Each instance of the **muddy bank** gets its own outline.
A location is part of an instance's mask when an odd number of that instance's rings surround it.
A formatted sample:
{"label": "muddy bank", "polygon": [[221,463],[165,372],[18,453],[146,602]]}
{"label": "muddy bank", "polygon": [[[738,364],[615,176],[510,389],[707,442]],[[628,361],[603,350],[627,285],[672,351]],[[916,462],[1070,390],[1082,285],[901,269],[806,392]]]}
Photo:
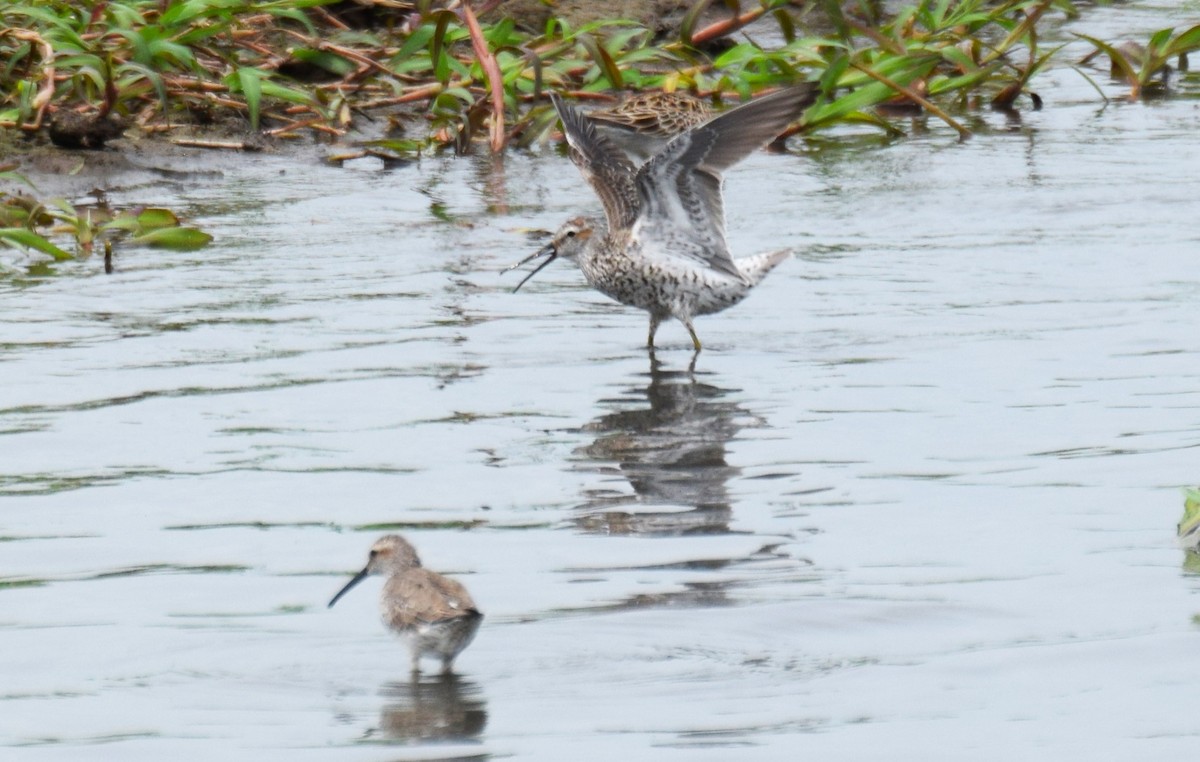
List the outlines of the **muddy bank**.
{"label": "muddy bank", "polygon": [[[0,163],[16,169],[36,185],[39,195],[70,198],[103,189],[167,179],[178,180],[215,175],[257,160],[259,155],[281,154],[304,162],[321,161],[352,154],[371,141],[410,137],[444,127],[430,123],[430,105],[426,98],[379,108],[357,109],[344,136],[303,130],[276,137],[265,130],[253,130],[247,112],[233,108],[212,108],[201,114],[191,101],[164,118],[156,115],[144,128],[128,117],[94,112],[83,106],[50,105],[42,128],[35,132],[0,128]],[[551,6],[540,0],[510,0],[482,15],[484,23],[512,19],[519,28],[537,35],[553,17],[560,17],[572,28],[607,19],[626,19],[654,31],[656,42],[676,38],[693,2],[682,0],[620,0],[602,3],[564,0]],[[346,2],[326,8],[339,22],[364,31],[391,29],[412,21],[411,11],[372,3]],[[763,43],[778,35],[778,22],[768,16],[747,28],[744,33]],[[465,146],[487,150],[478,140],[486,122],[486,109],[473,109],[462,118],[472,121],[475,140],[465,140]],[[697,28],[731,17],[731,10],[719,2],[706,10],[697,23]],[[732,37],[707,44],[710,53],[728,44]],[[808,16],[804,3],[793,4],[793,16]],[[0,191],[17,192],[24,188],[0,181]],[[429,150],[454,150],[449,143]]]}
{"label": "muddy bank", "polygon": [[[38,196],[71,198],[90,194],[97,189],[105,190],[167,180],[184,181],[215,177],[258,159],[255,155],[237,151],[211,150],[183,147],[162,138],[127,137],[112,141],[103,150],[62,149],[41,140],[12,141],[7,133],[0,137],[0,154],[3,164],[12,166],[36,187]],[[307,161],[318,161],[324,148],[308,141],[271,148],[270,153],[287,152]],[[29,193],[28,187],[18,183],[0,180],[0,191]]]}

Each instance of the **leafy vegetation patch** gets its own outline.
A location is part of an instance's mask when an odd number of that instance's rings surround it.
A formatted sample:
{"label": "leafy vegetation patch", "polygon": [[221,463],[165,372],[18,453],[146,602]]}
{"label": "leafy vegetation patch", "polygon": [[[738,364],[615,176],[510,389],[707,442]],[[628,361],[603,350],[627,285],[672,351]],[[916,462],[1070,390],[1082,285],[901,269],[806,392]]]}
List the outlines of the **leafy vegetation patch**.
{"label": "leafy vegetation patch", "polygon": [[[170,134],[181,125],[232,123],[279,138],[309,134],[343,137],[372,119],[388,123],[374,147],[405,154],[440,145],[465,150],[481,135],[494,151],[539,139],[554,121],[540,93],[548,88],[595,96],[610,90],[685,89],[714,98],[747,96],[754,91],[803,79],[820,80],[826,98],[809,112],[799,129],[813,130],[837,123],[866,123],[893,134],[898,129],[875,109],[898,104],[930,112],[966,134],[950,114],[971,102],[987,101],[996,108],[1014,108],[1024,96],[1039,104],[1030,82],[1060,50],[1041,46],[1042,26],[1079,14],[1070,0],[921,0],[884,19],[878,1],[860,0],[844,8],[833,0],[818,0],[800,17],[819,20],[822,34],[801,29],[791,0],[733,2],[729,17],[701,26],[709,2],[697,2],[673,39],[656,40],[653,31],[630,21],[608,20],[577,26],[555,17],[535,32],[521,30],[500,3],[359,1],[374,10],[369,27],[349,23],[345,3],[332,0],[131,0],[78,3],[59,0],[15,0],[0,10],[0,125],[32,132],[48,126],[55,141],[73,147],[97,147],[128,125]],[[1088,37],[1140,97],[1169,60],[1200,47],[1200,28],[1158,31],[1140,51]]]}
{"label": "leafy vegetation patch", "polygon": [[[0,5],[0,128],[31,135],[44,133],[63,148],[98,149],[130,128],[191,145],[253,149],[263,140],[311,137],[355,144],[332,159],[370,153],[390,160],[448,147],[463,152],[484,141],[493,152],[542,140],[556,121],[543,93],[550,88],[580,99],[609,99],[611,90],[685,90],[714,101],[744,99],[757,91],[805,80],[819,82],[823,96],[790,132],[810,132],[836,125],[862,125],[889,135],[903,135],[897,115],[931,114],[967,137],[971,133],[958,119],[973,108],[1041,108],[1034,78],[1061,55],[1062,45],[1045,46],[1046,27],[1079,16],[1072,0],[919,0],[885,16],[878,0],[753,1],[695,2],[675,33],[664,40],[637,22],[615,19],[577,25],[553,16],[536,30],[523,29],[496,0],[354,0],[14,0]],[[57,260],[89,255],[98,244],[108,252],[117,240],[183,250],[207,244],[208,235],[183,225],[169,210],[108,210],[0,192],[0,245],[34,251]],[[1083,62],[1065,62],[1092,79],[1080,64],[1107,55],[1112,75],[1130,84],[1129,98],[1167,95],[1173,68],[1186,69],[1187,54],[1200,46],[1200,27],[1159,30],[1146,41],[1111,42],[1078,34],[1095,49]],[[0,167],[0,180],[21,181],[11,167]]]}
{"label": "leafy vegetation patch", "polygon": [[[122,240],[131,244],[178,250],[196,249],[206,245],[212,240],[211,235],[195,228],[184,226],[174,212],[160,208],[112,210],[101,204],[77,206],[64,199],[39,199],[36,195],[0,191],[0,247],[15,248],[39,253],[57,261],[89,257],[98,244],[105,255],[106,270],[112,271],[113,241]],[[16,165],[0,166],[0,181],[23,184],[33,190],[33,186],[22,176],[14,171]],[[52,241],[66,238],[74,251],[68,251]]]}

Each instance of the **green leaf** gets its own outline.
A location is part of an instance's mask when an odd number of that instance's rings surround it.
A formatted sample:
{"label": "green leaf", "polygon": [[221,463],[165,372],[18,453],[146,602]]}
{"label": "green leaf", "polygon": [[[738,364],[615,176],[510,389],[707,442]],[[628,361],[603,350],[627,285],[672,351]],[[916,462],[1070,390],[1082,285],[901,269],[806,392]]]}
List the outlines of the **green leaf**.
{"label": "green leaf", "polygon": [[426,24],[413,31],[391,60],[393,65],[399,62],[405,61],[418,51],[424,51],[436,31],[431,24]]}
{"label": "green leaf", "polygon": [[597,43],[594,37],[589,34],[583,34],[578,37],[579,41],[589,53],[599,69],[609,81],[610,86],[614,89],[620,89],[624,86],[622,74],[612,57],[604,48]]}
{"label": "green leaf", "polygon": [[317,103],[313,95],[302,90],[281,85],[268,79],[262,79],[260,83],[261,93],[269,97],[301,105],[316,106]]}
{"label": "green leaf", "polygon": [[398,139],[387,138],[363,142],[365,145],[374,148],[386,150],[404,158],[418,158],[424,146],[422,142],[417,140],[400,138]]}
{"label": "green leaf", "polygon": [[691,46],[695,28],[701,17],[704,12],[710,4],[710,0],[697,0],[685,14],[681,22],[680,29],[680,40],[684,45]]}
{"label": "green leaf", "polygon": [[[804,118],[806,126],[814,127],[823,123],[844,119],[849,115],[875,105],[895,95],[892,89],[880,82],[873,82],[861,87],[848,94],[829,103],[819,104],[811,108]],[[899,84],[909,84],[902,78],[896,78]],[[910,76],[909,81],[916,78]]]}
{"label": "green leaf", "polygon": [[1156,58],[1161,56],[1165,47],[1171,38],[1174,28],[1167,28],[1154,33],[1151,37],[1147,47],[1148,57],[1152,57]]}
{"label": "green leaf", "polygon": [[152,61],[163,62],[171,62],[179,68],[195,68],[196,60],[190,49],[184,45],[165,39],[152,40],[148,45],[148,49],[153,57]]}
{"label": "green leaf", "polygon": [[0,241],[12,245],[35,250],[48,255],[57,261],[67,260],[74,258],[71,254],[56,246],[40,235],[23,228],[0,228]]}
{"label": "green leaf", "polygon": [[743,64],[753,59],[761,53],[761,49],[750,43],[743,42],[735,45],[717,57],[713,62],[713,67],[717,69],[724,69],[739,64]]}
{"label": "green leaf", "polygon": [[444,85],[449,81],[449,57],[445,50],[446,35],[449,24],[458,19],[452,12],[446,10],[435,13],[436,23],[431,41],[430,54],[434,68],[435,78]]}
{"label": "green leaf", "polygon": [[978,69],[977,64],[962,50],[956,46],[951,45],[943,47],[938,51],[944,59],[958,67],[964,73],[969,73]]}
{"label": "green leaf", "polygon": [[1200,24],[1181,33],[1172,40],[1164,52],[1164,57],[1169,57],[1188,52],[1200,48]]}
{"label": "green leaf", "polygon": [[828,65],[824,73],[819,80],[821,91],[831,96],[837,87],[843,74],[845,73],[849,65],[849,56],[843,53],[837,55]]}
{"label": "green leaf", "polygon": [[325,51],[314,50],[309,48],[297,48],[292,51],[292,57],[299,61],[318,67],[338,76],[344,76],[356,70],[356,65],[344,57]]}
{"label": "green leaf", "polygon": [[155,229],[131,239],[132,243],[181,251],[199,249],[211,242],[213,237],[209,234],[194,228],[177,227]]}
{"label": "green leaf", "polygon": [[786,10],[781,8],[772,11],[772,15],[775,17],[785,41],[789,43],[794,41],[796,37],[796,29],[792,18]]}
{"label": "green leaf", "polygon": [[1185,513],[1177,528],[1179,538],[1186,544],[1192,546],[1200,545],[1200,488],[1185,488]]}
{"label": "green leaf", "polygon": [[136,216],[128,213],[122,213],[107,222],[103,223],[100,227],[101,231],[120,230],[135,233],[140,230]]}
{"label": "green leaf", "polygon": [[159,228],[179,226],[180,222],[179,218],[170,210],[163,208],[155,208],[151,207],[143,210],[136,218],[139,228],[146,231]]}
{"label": "green leaf", "polygon": [[160,105],[165,114],[168,107],[168,93],[165,82],[159,73],[149,68],[135,62],[128,62],[118,67],[117,71],[122,74],[131,73],[131,75],[123,78],[117,84],[119,92],[123,93],[141,78],[148,81],[153,87],[158,97]]}
{"label": "green leaf", "polygon": [[936,95],[957,90],[969,89],[997,71],[1001,67],[997,61],[981,69],[977,69],[966,74],[954,77],[946,77],[929,81],[929,95]]}
{"label": "green leaf", "polygon": [[256,69],[244,66],[236,71],[236,75],[240,90],[245,98],[250,118],[252,129],[258,131],[260,123],[263,73]]}
{"label": "green leaf", "polygon": [[880,129],[886,132],[890,137],[902,137],[905,133],[890,122],[877,114],[869,112],[854,112],[841,117],[840,122],[852,124],[866,124]]}
{"label": "green leaf", "polygon": [[273,15],[282,18],[290,19],[300,24],[305,27],[309,35],[318,35],[317,30],[311,19],[302,11],[296,8],[279,8],[268,11]]}
{"label": "green leaf", "polygon": [[1091,43],[1109,56],[1113,67],[1118,68],[1129,83],[1139,84],[1139,75],[1125,54],[1112,45],[1100,39],[1081,34],[1073,33],[1078,37]]}

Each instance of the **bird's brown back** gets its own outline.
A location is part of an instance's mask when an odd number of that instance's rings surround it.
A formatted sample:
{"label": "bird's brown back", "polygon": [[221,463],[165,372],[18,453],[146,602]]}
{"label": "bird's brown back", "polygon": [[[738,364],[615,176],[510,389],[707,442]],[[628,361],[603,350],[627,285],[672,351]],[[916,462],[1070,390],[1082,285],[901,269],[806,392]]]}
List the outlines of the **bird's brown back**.
{"label": "bird's brown back", "polygon": [[414,568],[388,579],[383,590],[383,615],[387,624],[394,629],[407,629],[418,625],[452,620],[456,618],[477,615],[474,601],[463,585],[453,580],[424,568]]}

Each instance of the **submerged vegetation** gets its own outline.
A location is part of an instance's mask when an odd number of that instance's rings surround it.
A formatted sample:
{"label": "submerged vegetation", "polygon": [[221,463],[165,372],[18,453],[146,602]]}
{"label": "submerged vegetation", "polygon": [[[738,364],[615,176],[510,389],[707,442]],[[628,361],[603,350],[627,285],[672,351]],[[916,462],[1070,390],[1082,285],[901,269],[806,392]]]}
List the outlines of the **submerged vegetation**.
{"label": "submerged vegetation", "polygon": [[[573,21],[553,16],[537,21],[505,15],[515,4],[486,0],[237,0],[13,0],[0,6],[0,129],[26,137],[44,134],[61,147],[97,149],[121,134],[159,135],[180,144],[255,149],[272,140],[313,137],[349,146],[331,159],[371,153],[389,160],[447,147],[463,153],[483,141],[495,152],[541,140],[556,122],[544,91],[565,91],[577,98],[608,98],[610,90],[686,90],[715,101],[745,98],[755,91],[803,80],[819,81],[822,96],[790,133],[854,123],[892,135],[903,134],[896,115],[930,114],[968,137],[961,115],[983,106],[1003,110],[1042,107],[1033,79],[1061,54],[1061,45],[1044,46],[1046,27],[1079,16],[1071,0],[918,0],[886,16],[879,0],[763,0],[695,1],[668,35],[632,20]],[[203,246],[203,236],[161,213],[129,212],[105,218],[96,207],[81,212],[62,201],[30,201],[26,196],[0,197],[0,245],[25,247],[59,259],[89,254],[95,241],[132,240],[171,246]],[[1185,70],[1188,52],[1200,47],[1200,26],[1157,31],[1145,42],[1110,42],[1077,34],[1095,49],[1084,61],[1066,61],[1091,80],[1081,65],[1100,54],[1109,57],[1112,75],[1130,83],[1130,98],[1164,94],[1172,64]],[[70,236],[74,254],[51,243],[47,235]]]}

